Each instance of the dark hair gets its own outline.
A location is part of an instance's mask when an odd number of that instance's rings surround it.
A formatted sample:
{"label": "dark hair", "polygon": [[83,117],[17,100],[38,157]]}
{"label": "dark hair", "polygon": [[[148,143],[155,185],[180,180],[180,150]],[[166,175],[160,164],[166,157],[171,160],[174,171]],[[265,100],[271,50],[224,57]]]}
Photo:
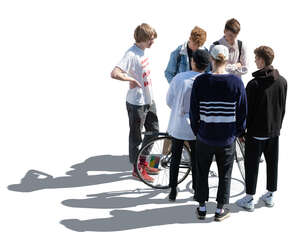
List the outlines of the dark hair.
{"label": "dark hair", "polygon": [[210,63],[210,56],[208,52],[204,50],[197,50],[193,53],[192,57],[196,65],[197,69],[201,70],[202,71],[206,69]]}
{"label": "dark hair", "polygon": [[229,19],[226,23],[225,26],[225,30],[227,30],[233,32],[234,34],[238,34],[240,31],[240,24],[236,19],[232,18],[233,19]]}
{"label": "dark hair", "polygon": [[274,52],[271,47],[265,46],[261,46],[257,48],[254,51],[255,55],[263,59],[265,63],[266,66],[271,65],[273,61],[274,57]]}

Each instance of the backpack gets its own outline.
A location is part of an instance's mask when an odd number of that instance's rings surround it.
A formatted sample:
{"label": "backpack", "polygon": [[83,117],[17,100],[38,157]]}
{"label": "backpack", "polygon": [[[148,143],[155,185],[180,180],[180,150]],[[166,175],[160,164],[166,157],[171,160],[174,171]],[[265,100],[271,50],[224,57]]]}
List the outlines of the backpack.
{"label": "backpack", "polygon": [[[239,54],[238,61],[240,62],[241,53],[242,45],[242,41],[238,40],[238,46]],[[212,43],[215,45],[219,45],[220,44],[219,41],[216,41]]]}

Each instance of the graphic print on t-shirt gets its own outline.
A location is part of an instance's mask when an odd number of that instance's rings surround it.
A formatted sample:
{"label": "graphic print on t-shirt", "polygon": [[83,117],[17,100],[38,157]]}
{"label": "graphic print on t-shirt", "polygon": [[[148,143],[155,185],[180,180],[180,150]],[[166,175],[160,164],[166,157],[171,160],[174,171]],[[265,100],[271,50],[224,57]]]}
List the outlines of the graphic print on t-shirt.
{"label": "graphic print on t-shirt", "polygon": [[149,58],[145,58],[145,59],[141,61],[142,70],[143,70],[142,76],[143,80],[144,84],[143,82],[144,87],[148,87],[146,86],[151,85],[150,71],[147,67],[149,66]]}

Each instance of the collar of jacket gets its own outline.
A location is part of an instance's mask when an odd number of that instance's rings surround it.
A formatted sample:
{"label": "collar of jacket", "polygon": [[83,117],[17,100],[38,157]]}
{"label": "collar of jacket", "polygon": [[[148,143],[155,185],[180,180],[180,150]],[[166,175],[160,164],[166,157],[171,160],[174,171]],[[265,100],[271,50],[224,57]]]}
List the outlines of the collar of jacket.
{"label": "collar of jacket", "polygon": [[187,56],[188,55],[187,48],[188,41],[186,42],[182,45],[179,53],[181,54],[179,55],[186,55]]}

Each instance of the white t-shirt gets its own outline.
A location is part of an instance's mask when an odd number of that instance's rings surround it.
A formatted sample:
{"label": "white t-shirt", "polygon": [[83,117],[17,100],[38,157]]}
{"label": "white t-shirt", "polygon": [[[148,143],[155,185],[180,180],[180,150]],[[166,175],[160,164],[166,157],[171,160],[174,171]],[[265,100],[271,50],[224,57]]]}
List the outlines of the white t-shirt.
{"label": "white t-shirt", "polygon": [[176,75],[172,80],[168,91],[166,100],[168,105],[171,109],[171,113],[169,121],[168,129],[167,130],[170,135],[175,138],[183,140],[195,140],[196,138],[191,128],[190,123],[189,115],[190,103],[190,99],[193,83],[197,76],[202,73],[191,71],[186,72],[182,72]]}
{"label": "white t-shirt", "polygon": [[121,60],[116,66],[123,70],[129,76],[137,80],[141,84],[142,88],[138,87],[133,88],[128,90],[126,100],[129,103],[135,105],[141,105],[152,104],[153,101],[152,84],[150,76],[149,63],[149,58],[144,55],[144,51],[135,45],[134,45],[128,50],[127,50],[125,54]]}

